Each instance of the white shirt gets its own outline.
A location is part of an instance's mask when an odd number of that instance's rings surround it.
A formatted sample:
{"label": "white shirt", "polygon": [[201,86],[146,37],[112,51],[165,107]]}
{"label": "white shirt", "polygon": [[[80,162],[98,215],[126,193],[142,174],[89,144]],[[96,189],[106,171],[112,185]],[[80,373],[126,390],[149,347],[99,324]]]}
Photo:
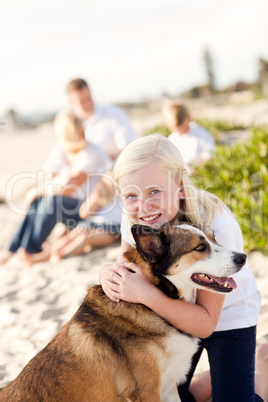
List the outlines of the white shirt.
{"label": "white shirt", "polygon": [[190,122],[190,131],[186,134],[181,134],[176,131],[170,134],[168,138],[179,150],[185,163],[188,173],[192,171],[191,165],[199,165],[211,158],[212,153],[215,149],[215,145],[213,137],[207,130],[199,126],[194,122]]}
{"label": "white shirt", "polygon": [[56,144],[49,154],[43,166],[46,173],[51,173],[55,175],[67,176],[80,172],[86,173],[88,176],[87,180],[72,193],[71,197],[85,200],[91,192],[103,173],[110,169],[111,169],[111,160],[100,147],[95,144],[90,144],[84,149],[77,153],[75,159],[73,166],[70,166],[66,158],[66,153],[59,144]]}
{"label": "white shirt", "polygon": [[[246,328],[257,324],[261,301],[260,293],[257,288],[256,282],[254,276],[248,263],[247,262],[240,272],[234,275],[234,279],[237,285],[236,289],[226,295],[225,300],[219,320],[217,325],[214,331],[221,331],[242,328]],[[234,251],[243,252],[243,240],[241,230],[237,222],[231,213],[224,211],[223,214],[217,213],[211,226],[216,240],[218,244],[226,247]],[[122,236],[127,243],[131,244],[135,244],[133,238],[131,240],[125,214],[124,213],[121,228]]]}
{"label": "white shirt", "polygon": [[[238,287],[228,294],[226,296],[222,311],[217,325],[214,331],[220,331],[241,328],[246,328],[257,324],[261,302],[261,297],[256,284],[255,278],[248,263],[247,262],[240,272],[234,275],[234,279]],[[240,227],[234,217],[226,211],[222,216],[218,211],[212,224],[212,229],[214,233],[217,243],[235,251],[243,252],[243,239]]]}
{"label": "white shirt", "polygon": [[107,106],[95,104],[94,107],[94,114],[91,118],[84,122],[86,140],[91,143],[94,143],[98,145],[109,155],[116,149],[122,150],[128,143],[139,137],[132,127],[130,122],[125,112],[121,109],[115,106]]}
{"label": "white shirt", "polygon": [[115,224],[121,224],[122,218],[123,205],[121,200],[115,197],[115,198],[104,207],[100,209],[93,215],[88,218],[89,221],[98,223]]}

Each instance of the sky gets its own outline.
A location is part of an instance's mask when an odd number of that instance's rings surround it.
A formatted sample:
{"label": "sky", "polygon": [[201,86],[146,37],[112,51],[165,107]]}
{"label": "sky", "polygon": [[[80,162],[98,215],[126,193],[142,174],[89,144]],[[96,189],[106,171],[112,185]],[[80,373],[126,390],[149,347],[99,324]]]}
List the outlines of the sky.
{"label": "sky", "polygon": [[204,49],[208,47],[213,58],[216,82],[216,86],[220,89],[238,80],[255,81],[258,74],[258,57],[268,59],[268,0],[87,0],[0,0],[0,115],[11,107],[22,113],[46,112],[57,111],[67,106],[65,87],[71,79],[81,77],[87,80],[92,90],[94,100],[100,103],[137,101],[167,92],[173,95],[178,94],[194,86],[204,84],[206,80],[205,66],[203,59]]}

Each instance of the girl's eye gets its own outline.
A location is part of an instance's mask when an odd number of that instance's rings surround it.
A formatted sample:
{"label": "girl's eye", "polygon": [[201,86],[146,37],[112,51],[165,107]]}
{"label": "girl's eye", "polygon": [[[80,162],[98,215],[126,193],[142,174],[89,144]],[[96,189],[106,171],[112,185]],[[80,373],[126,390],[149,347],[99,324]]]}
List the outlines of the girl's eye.
{"label": "girl's eye", "polygon": [[157,194],[161,191],[159,190],[155,189],[157,190],[152,190],[151,193],[153,195]]}
{"label": "girl's eye", "polygon": [[207,247],[207,245],[205,244],[199,244],[194,250],[200,252],[202,252],[206,251]]}
{"label": "girl's eye", "polygon": [[136,198],[137,196],[133,194],[130,194],[124,197],[126,200],[132,200]]}

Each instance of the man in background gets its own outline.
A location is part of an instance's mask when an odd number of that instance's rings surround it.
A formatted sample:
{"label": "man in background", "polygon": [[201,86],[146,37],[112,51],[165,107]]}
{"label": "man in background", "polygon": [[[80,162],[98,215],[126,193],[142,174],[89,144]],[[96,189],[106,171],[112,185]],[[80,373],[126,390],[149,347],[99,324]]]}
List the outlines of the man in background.
{"label": "man in background", "polygon": [[82,120],[84,124],[86,140],[90,143],[94,143],[98,145],[110,156],[112,160],[115,160],[123,148],[130,142],[138,138],[138,134],[134,130],[126,113],[118,107],[114,106],[106,106],[97,104],[93,101],[90,89],[86,81],[80,78],[71,80],[66,88],[70,104],[75,114]]}

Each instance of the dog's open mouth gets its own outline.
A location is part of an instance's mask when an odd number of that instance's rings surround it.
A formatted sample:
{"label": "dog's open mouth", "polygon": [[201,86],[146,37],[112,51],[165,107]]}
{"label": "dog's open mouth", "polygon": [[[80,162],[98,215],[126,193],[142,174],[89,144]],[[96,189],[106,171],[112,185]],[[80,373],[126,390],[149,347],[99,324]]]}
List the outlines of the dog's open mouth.
{"label": "dog's open mouth", "polygon": [[215,291],[222,292],[230,292],[237,287],[236,283],[233,278],[229,277],[216,277],[201,273],[196,273],[192,275],[191,279],[196,283],[202,286],[208,287],[214,289]]}

